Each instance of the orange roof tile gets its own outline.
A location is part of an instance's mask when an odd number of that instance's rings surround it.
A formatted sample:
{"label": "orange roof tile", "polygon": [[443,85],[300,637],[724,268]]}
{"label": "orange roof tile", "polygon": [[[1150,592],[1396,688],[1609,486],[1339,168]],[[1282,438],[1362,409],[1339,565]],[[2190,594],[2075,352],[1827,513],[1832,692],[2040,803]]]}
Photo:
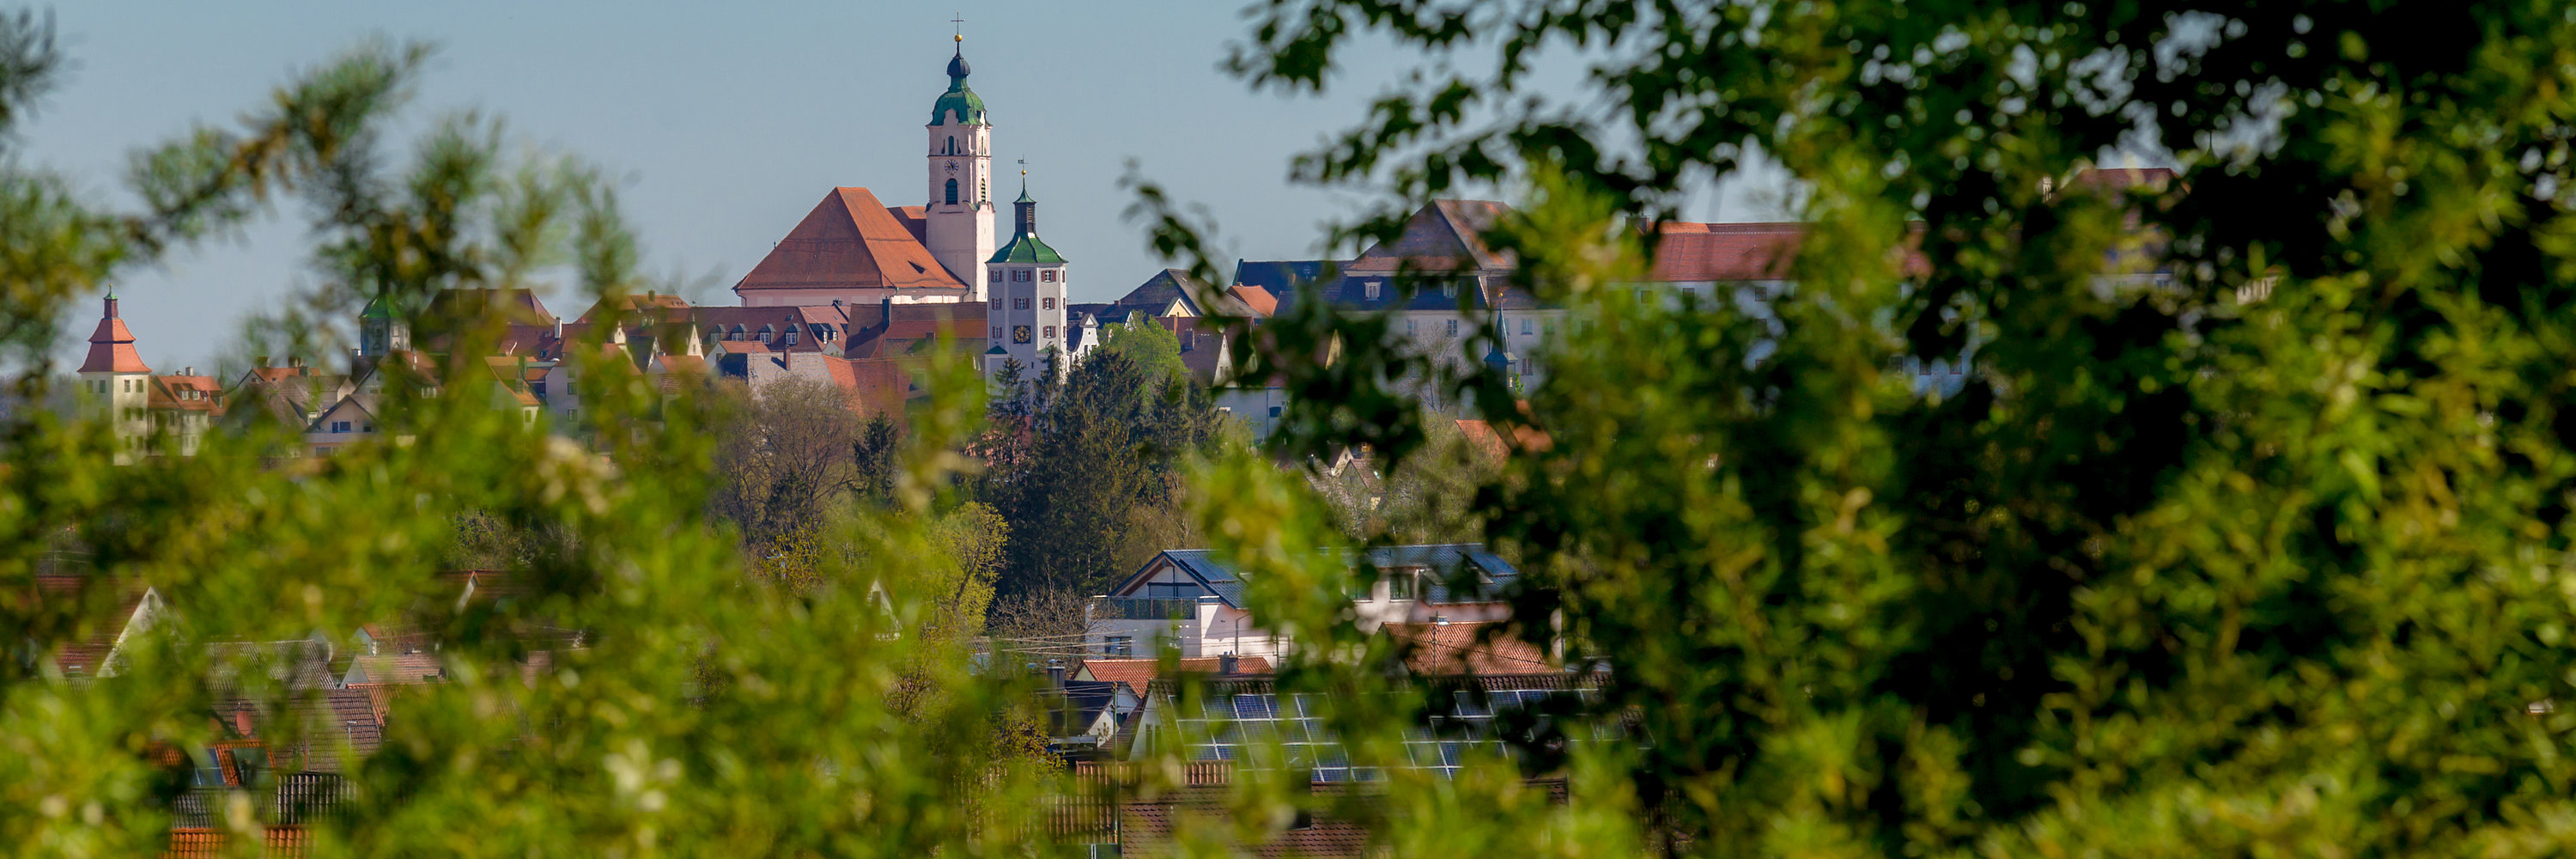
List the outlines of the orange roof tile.
{"label": "orange roof tile", "polygon": [[78,372],[148,373],[151,369],[141,360],[133,345],[136,339],[118,315],[118,299],[111,296],[104,299],[103,316],[89,341],[91,345],[85,360]]}
{"label": "orange roof tile", "polygon": [[1496,623],[1403,624],[1388,623],[1381,630],[1408,647],[1405,657],[1408,669],[1418,674],[1467,675],[1562,673],[1545,652]]}
{"label": "orange roof tile", "polygon": [[904,223],[865,188],[835,188],[733,288],[738,293],[768,289],[829,288],[965,289],[966,285],[949,273]]}
{"label": "orange roof tile", "polygon": [[[1124,683],[1141,693],[1150,681],[1161,676],[1161,660],[1150,658],[1131,659],[1086,659],[1077,666],[1077,671],[1086,671],[1091,679],[1106,682]],[[1178,674],[1215,674],[1220,668],[1221,658],[1216,657],[1178,659]],[[1236,675],[1265,675],[1273,673],[1273,666],[1266,657],[1246,656],[1238,659]]]}

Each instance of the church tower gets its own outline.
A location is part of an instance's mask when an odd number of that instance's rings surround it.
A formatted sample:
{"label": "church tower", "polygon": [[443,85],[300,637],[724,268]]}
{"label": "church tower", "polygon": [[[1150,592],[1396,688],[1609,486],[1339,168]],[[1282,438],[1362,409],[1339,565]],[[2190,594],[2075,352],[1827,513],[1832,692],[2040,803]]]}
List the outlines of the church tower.
{"label": "church tower", "polygon": [[121,464],[130,462],[150,432],[149,403],[151,372],[134,347],[135,338],[119,316],[118,301],[111,292],[104,300],[103,316],[95,329],[85,361],[78,371],[82,386],[88,416],[105,419],[113,429],[117,445],[116,461]]}
{"label": "church tower", "polygon": [[995,208],[990,191],[991,129],[983,101],[968,86],[969,65],[962,58],[962,38],[959,34],[957,50],[946,70],[951,82],[947,91],[936,100],[928,133],[928,201],[925,210],[928,249],[939,262],[970,288],[970,300],[983,301],[988,297],[984,262],[994,251]]}
{"label": "church tower", "polygon": [[1035,200],[1027,193],[1024,172],[1022,193],[1015,202],[1015,234],[1013,240],[986,260],[992,282],[987,313],[992,341],[999,346],[999,352],[987,351],[987,376],[996,373],[1004,357],[1018,361],[1025,369],[1025,377],[1034,378],[1052,362],[1058,382],[1069,368],[1066,292],[1069,286],[1066,259],[1038,238]]}

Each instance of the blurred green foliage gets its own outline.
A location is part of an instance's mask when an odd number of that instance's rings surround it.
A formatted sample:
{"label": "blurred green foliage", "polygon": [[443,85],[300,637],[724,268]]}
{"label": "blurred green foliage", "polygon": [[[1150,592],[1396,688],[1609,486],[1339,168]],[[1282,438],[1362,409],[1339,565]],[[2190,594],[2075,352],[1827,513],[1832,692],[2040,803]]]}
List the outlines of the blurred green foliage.
{"label": "blurred green foliage", "polygon": [[[1231,65],[1256,86],[1294,93],[1326,90],[1344,54],[1387,40],[1426,56],[1347,131],[1298,161],[1301,179],[1376,193],[1387,205],[1345,234],[1385,239],[1423,199],[1501,186],[1521,197],[1497,243],[1519,255],[1518,283],[1573,314],[1577,333],[1540,352],[1548,379],[1487,418],[1543,432],[1476,495],[1487,535],[1531,574],[1517,606],[1531,639],[1548,639],[1544,617],[1613,666],[1597,717],[1632,720],[1649,742],[1625,749],[1576,748],[1571,807],[1518,812],[1489,784],[1398,797],[1392,846],[1421,855],[1491,849],[1497,838],[1549,855],[2546,855],[2576,840],[2569,697],[2576,375],[2576,223],[2564,203],[2576,109],[2576,13],[2561,3],[2053,3],[1269,0]],[[1472,361],[1500,337],[1490,324],[1446,370],[1392,350],[1381,319],[1302,309],[1269,321],[1251,371],[1290,375],[1286,444],[1317,451],[1363,441],[1400,460],[1426,438],[1407,378],[1467,402],[1511,402],[1507,380]],[[1668,304],[1623,300],[1659,248],[1649,224],[1678,212],[1690,186],[1760,163],[1785,171],[1804,232],[1778,295]],[[1257,609],[1302,639],[1379,647],[1337,631],[1336,564],[1279,555],[1328,534],[1285,477],[1249,468],[1222,472],[1202,526],[1263,572]],[[2082,185],[2097,159],[2161,145],[2181,171],[2173,183]],[[1372,684],[1370,662],[1297,663],[1282,684],[1344,691]],[[1167,251],[1201,248],[1190,220],[1150,193],[1139,204]],[[1581,97],[1553,102],[1527,85],[1550,62],[1587,70]],[[1917,384],[1910,360],[1971,365],[1955,390]],[[1413,718],[1395,707],[1375,724],[1380,736]]]}

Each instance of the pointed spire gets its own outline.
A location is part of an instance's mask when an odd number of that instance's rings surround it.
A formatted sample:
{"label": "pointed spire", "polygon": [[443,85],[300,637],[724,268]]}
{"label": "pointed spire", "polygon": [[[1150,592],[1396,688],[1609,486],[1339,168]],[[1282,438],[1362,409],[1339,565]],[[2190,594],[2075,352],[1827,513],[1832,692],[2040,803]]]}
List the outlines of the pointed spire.
{"label": "pointed spire", "polygon": [[79,372],[150,373],[134,347],[135,338],[120,318],[118,300],[114,297],[112,289],[103,301],[103,315],[89,342],[91,346]]}
{"label": "pointed spire", "polygon": [[1016,235],[1033,237],[1037,235],[1035,211],[1036,202],[1028,192],[1027,181],[1026,159],[1022,158],[1017,161],[1021,165],[1022,193],[1015,202]]}

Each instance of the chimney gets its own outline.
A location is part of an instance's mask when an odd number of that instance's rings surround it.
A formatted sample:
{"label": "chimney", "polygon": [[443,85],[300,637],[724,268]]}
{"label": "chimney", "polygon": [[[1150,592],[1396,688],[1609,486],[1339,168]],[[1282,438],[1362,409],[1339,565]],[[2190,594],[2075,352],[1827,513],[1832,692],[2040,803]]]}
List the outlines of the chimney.
{"label": "chimney", "polygon": [[270,356],[264,355],[260,355],[255,358],[255,366],[259,368],[266,368],[270,366]]}
{"label": "chimney", "polygon": [[1067,671],[1063,659],[1050,659],[1047,663],[1047,675],[1052,688],[1061,689],[1065,687],[1067,676]]}
{"label": "chimney", "polygon": [[1219,676],[1232,676],[1237,674],[1239,670],[1239,658],[1236,654],[1230,652],[1222,654],[1219,658]]}
{"label": "chimney", "polygon": [[193,377],[197,375],[194,371],[194,367],[191,365],[183,366],[182,376]]}

